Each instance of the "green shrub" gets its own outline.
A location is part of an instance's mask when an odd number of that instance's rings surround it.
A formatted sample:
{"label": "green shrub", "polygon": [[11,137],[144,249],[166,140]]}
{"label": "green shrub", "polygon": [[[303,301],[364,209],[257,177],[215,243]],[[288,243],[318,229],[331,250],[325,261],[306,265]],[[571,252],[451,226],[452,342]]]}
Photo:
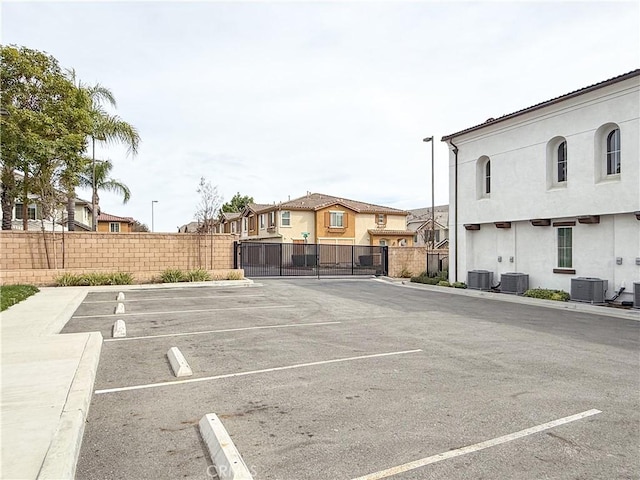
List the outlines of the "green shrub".
{"label": "green shrub", "polygon": [[56,286],[76,286],[80,285],[80,275],[73,274],[69,273],[65,273],[57,277],[54,281]]}
{"label": "green shrub", "polygon": [[80,274],[65,273],[59,276],[55,279],[56,286],[90,286],[113,285],[129,285],[133,283],[133,277],[130,273],[122,272],[103,273],[93,272],[94,273]]}
{"label": "green shrub", "polygon": [[560,301],[568,301],[570,298],[570,294],[564,291],[560,290],[544,289],[539,288],[537,289],[531,289],[527,290],[524,294],[525,298],[526,297],[551,300]]}
{"label": "green shrub", "polygon": [[32,285],[7,285],[5,286],[0,286],[0,311],[3,311],[40,291],[38,288]]}
{"label": "green shrub", "polygon": [[403,267],[400,273],[400,278],[410,278],[412,277],[412,273],[407,267]]}
{"label": "green shrub", "polygon": [[125,272],[118,272],[109,274],[112,285],[129,285],[133,284],[134,280],[133,276],[129,273]]}
{"label": "green shrub", "polygon": [[186,273],[185,277],[187,282],[194,282],[211,281],[212,279],[211,275],[206,270],[202,269],[196,269],[190,271]]}
{"label": "green shrub", "polygon": [[440,280],[437,284],[438,286],[449,287],[452,285],[446,280]]}
{"label": "green shrub", "polygon": [[231,271],[227,274],[226,279],[227,280],[241,280],[243,279],[243,275],[241,272],[237,271]]}
{"label": "green shrub", "polygon": [[454,282],[451,286],[455,288],[457,288],[466,289],[467,287],[466,283],[462,282]]}
{"label": "green shrub", "polygon": [[411,277],[411,282],[427,284],[432,285],[437,285],[443,281],[447,281],[447,272],[433,273],[429,274],[425,271],[417,276]]}
{"label": "green shrub", "polygon": [[163,283],[174,283],[186,281],[186,277],[183,271],[179,269],[173,269],[169,268],[160,273],[160,278]]}

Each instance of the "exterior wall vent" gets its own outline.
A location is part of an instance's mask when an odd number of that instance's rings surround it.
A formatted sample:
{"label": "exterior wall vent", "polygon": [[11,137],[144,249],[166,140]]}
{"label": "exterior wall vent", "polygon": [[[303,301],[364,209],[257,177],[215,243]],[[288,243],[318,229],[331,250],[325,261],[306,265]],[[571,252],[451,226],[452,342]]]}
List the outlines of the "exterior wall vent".
{"label": "exterior wall vent", "polygon": [[491,290],[491,286],[493,279],[493,272],[485,270],[473,270],[468,272],[467,281],[467,285],[469,289],[473,289],[487,291]]}
{"label": "exterior wall vent", "polygon": [[509,272],[501,275],[501,286],[500,288],[502,293],[514,294],[519,295],[523,295],[529,288],[529,276],[528,274],[513,272]]}
{"label": "exterior wall vent", "polygon": [[571,279],[571,301],[584,302],[594,304],[605,304],[605,296],[608,286],[608,281],[602,279],[590,277],[579,277]]}
{"label": "exterior wall vent", "polygon": [[638,309],[640,309],[640,282],[634,282],[634,301],[633,308]]}
{"label": "exterior wall vent", "polygon": [[578,222],[581,224],[599,224],[600,222],[600,216],[598,215],[590,215],[588,216],[582,216],[578,217]]}
{"label": "exterior wall vent", "polygon": [[475,231],[476,230],[480,230],[480,224],[464,224],[464,228],[467,230]]}
{"label": "exterior wall vent", "polygon": [[507,229],[511,228],[511,222],[495,222],[495,226],[498,228],[502,228]]}
{"label": "exterior wall vent", "polygon": [[532,219],[530,221],[533,226],[550,226],[551,224],[551,220],[549,219]]}

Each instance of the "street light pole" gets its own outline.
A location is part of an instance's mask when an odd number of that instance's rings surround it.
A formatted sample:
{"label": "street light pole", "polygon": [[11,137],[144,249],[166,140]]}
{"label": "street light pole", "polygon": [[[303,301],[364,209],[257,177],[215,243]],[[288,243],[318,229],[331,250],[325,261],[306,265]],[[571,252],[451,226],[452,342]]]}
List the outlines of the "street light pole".
{"label": "street light pole", "polygon": [[96,172],[95,147],[95,137],[92,136],[92,232],[97,230],[97,203]]}
{"label": "street light pole", "polygon": [[435,249],[435,230],[434,207],[434,136],[423,138],[423,142],[431,142],[431,204],[431,249]]}
{"label": "street light pole", "polygon": [[154,232],[154,204],[159,202],[156,200],[152,200],[151,203],[151,211],[152,215],[151,222],[151,232]]}

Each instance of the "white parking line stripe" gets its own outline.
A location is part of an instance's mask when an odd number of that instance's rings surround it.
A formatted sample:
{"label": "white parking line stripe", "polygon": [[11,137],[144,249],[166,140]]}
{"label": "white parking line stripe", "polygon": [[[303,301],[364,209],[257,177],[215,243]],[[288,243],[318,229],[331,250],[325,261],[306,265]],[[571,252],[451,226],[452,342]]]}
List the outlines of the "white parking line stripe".
{"label": "white parking line stripe", "polygon": [[[295,308],[297,305],[269,305],[265,306],[256,306],[236,307],[232,307],[208,309],[182,310],[174,311],[139,312],[137,313],[126,313],[119,316],[132,316],[155,315],[185,313],[196,313],[216,311],[241,310],[252,309],[288,308]],[[100,315],[93,315],[73,316],[74,319],[93,318],[110,317],[114,314],[102,314]]]}
{"label": "white parking line stripe", "polygon": [[576,421],[602,412],[596,409],[592,409],[581,413],[556,420],[523,430],[482,442],[418,460],[353,479],[354,480],[378,480],[392,476],[438,462],[474,452],[505,443],[568,423]]}
{"label": "white parking line stripe", "polygon": [[272,372],[321,365],[357,360],[384,357],[421,352],[421,348],[415,350],[401,351],[367,355],[330,360],[306,363],[280,367],[251,371],[228,374],[183,380],[133,386],[96,390],[94,394],[101,394],[160,387],[174,385],[215,380]]}
{"label": "white parking line stripe", "polygon": [[286,328],[323,325],[328,325],[339,324],[343,322],[318,322],[314,323],[306,323],[294,324],[274,325],[250,327],[236,328],[213,330],[192,332],[165,334],[133,337],[121,338],[113,338],[103,340],[106,342],[129,340],[139,340],[159,338],[168,337],[185,336],[207,334],[232,332],[241,331],[252,330],[267,329]]}
{"label": "white parking line stripe", "polygon": [[[193,296],[171,297],[154,297],[138,299],[134,299],[124,300],[128,303],[133,302],[164,300],[186,300],[195,299],[202,300],[200,299],[236,298],[238,299],[250,297],[265,297],[268,295],[260,294],[255,295],[251,294],[252,295],[231,295],[209,296]],[[115,301],[113,300],[96,300],[94,301],[84,301],[83,304],[89,304],[112,303]]]}

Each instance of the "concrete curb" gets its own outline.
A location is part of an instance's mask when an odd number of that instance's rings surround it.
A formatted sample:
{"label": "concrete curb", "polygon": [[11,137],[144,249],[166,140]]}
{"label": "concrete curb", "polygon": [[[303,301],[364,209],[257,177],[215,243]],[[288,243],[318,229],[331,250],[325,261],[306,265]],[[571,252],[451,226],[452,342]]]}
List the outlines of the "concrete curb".
{"label": "concrete curb", "polygon": [[112,338],[122,338],[127,336],[126,333],[126,325],[124,321],[125,320],[119,319],[118,318],[112,327]]}
{"label": "concrete curb", "polygon": [[218,474],[219,480],[253,480],[252,476],[225,428],[220,421],[216,414],[211,413],[203,416],[199,423],[201,435],[208,448],[211,459]]}
{"label": "concrete curb", "polygon": [[[176,288],[211,287],[250,287],[254,286],[253,280],[247,278],[242,280],[225,280],[217,281],[195,282],[184,282],[172,283],[150,284],[120,285],[109,285],[86,287],[81,287],[88,292],[112,292],[110,291],[123,292],[133,290]],[[59,289],[76,288],[78,287],[39,287],[42,289]]]}
{"label": "concrete curb", "polygon": [[178,377],[190,376],[193,375],[192,370],[190,366],[181,352],[177,347],[171,347],[167,353],[167,356],[175,376]]}
{"label": "concrete curb", "polygon": [[86,419],[93,392],[94,382],[98,366],[102,344],[102,335],[98,332],[88,333],[88,338],[72,383],[61,415],[59,424],[50,445],[37,478],[42,479],[52,479],[74,478],[76,466],[80,451]]}
{"label": "concrete curb", "polygon": [[554,309],[559,310],[565,310],[601,316],[605,316],[631,320],[640,321],[640,310],[634,311],[617,310],[613,308],[574,302],[563,302],[531,298],[514,295],[474,290],[435,286],[411,282],[407,279],[393,279],[389,277],[383,277],[375,280],[400,287],[431,291],[435,293],[466,296],[490,300],[521,304]]}

